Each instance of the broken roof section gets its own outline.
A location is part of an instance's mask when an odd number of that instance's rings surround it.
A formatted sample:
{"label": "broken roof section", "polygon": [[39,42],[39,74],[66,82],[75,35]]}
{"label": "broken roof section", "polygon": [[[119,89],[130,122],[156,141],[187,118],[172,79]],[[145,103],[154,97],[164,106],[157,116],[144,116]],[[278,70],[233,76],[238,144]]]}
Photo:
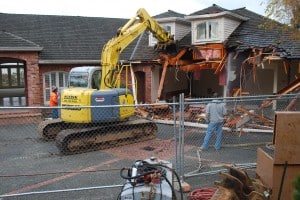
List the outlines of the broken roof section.
{"label": "broken roof section", "polygon": [[[251,48],[265,48],[266,51],[273,51],[275,47],[277,51],[277,55],[289,59],[300,59],[300,41],[293,39],[290,33],[286,32],[280,32],[280,29],[266,29],[261,27],[268,19],[263,16],[246,9],[245,7],[237,9],[229,10],[221,7],[215,4],[209,7],[192,13],[186,16],[186,18],[190,18],[203,15],[216,15],[221,13],[225,13],[230,14],[237,17],[241,16],[242,21],[241,23],[228,38],[228,40],[223,44],[228,48],[235,48],[239,51],[244,51]],[[191,44],[191,35],[187,35],[179,44],[186,45]]]}
{"label": "broken roof section", "polygon": [[258,48],[265,48],[267,51],[268,47],[270,51],[276,50],[276,54],[282,58],[291,59],[300,59],[300,41],[295,40],[289,32],[284,32],[280,31],[280,28],[276,29],[266,29],[261,27],[268,19],[258,14],[248,10],[245,7],[240,9],[232,10],[232,12],[241,15],[249,17],[249,20],[242,22],[238,28],[236,29],[228,39],[227,46],[231,47],[235,46],[238,50],[242,51],[253,47]]}

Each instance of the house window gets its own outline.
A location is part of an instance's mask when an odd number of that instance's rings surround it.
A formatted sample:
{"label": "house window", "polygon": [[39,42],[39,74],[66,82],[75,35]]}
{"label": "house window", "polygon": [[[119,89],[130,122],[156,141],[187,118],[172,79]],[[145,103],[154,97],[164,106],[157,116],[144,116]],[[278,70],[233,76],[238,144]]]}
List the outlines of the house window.
{"label": "house window", "polygon": [[[153,46],[157,44],[157,40],[153,35],[153,33],[151,33],[150,36],[150,44],[148,45]],[[163,28],[164,30],[171,33],[172,36],[173,34],[172,27],[168,25],[164,25]]]}
{"label": "house window", "polygon": [[59,90],[63,88],[68,86],[68,73],[66,72],[48,72],[43,75],[43,79],[44,97],[44,104],[47,105],[49,104],[50,95],[51,91],[51,87],[55,85],[56,86],[60,89]]}
{"label": "house window", "polygon": [[218,22],[214,21],[207,21],[202,23],[201,23],[196,26],[196,40],[214,40],[219,38],[219,29]]}
{"label": "house window", "polygon": [[0,63],[0,106],[26,106],[25,87],[25,80],[24,76],[25,72],[24,69],[24,63],[18,62],[3,62],[5,63]]}

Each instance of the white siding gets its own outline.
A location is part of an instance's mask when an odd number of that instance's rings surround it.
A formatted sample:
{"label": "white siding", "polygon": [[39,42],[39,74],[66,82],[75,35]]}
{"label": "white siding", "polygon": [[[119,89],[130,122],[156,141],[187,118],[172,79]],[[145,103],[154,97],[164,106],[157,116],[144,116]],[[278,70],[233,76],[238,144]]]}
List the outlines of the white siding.
{"label": "white siding", "polygon": [[233,20],[229,18],[225,18],[223,19],[224,21],[224,40],[226,40],[235,29],[239,26],[240,22],[235,20]]}
{"label": "white siding", "polygon": [[[167,23],[160,23],[160,25],[165,26],[170,26],[171,28],[171,34],[175,35],[174,36],[174,40],[181,40],[184,36],[190,32],[190,25],[179,23],[174,22],[171,22]],[[152,32],[149,36],[149,46],[154,46],[156,43],[156,41],[153,41],[153,36]]]}
{"label": "white siding", "polygon": [[191,27],[192,26],[179,23],[176,23],[175,26],[175,36],[174,34],[175,38],[173,39],[177,40],[181,40],[184,36],[190,32]]}

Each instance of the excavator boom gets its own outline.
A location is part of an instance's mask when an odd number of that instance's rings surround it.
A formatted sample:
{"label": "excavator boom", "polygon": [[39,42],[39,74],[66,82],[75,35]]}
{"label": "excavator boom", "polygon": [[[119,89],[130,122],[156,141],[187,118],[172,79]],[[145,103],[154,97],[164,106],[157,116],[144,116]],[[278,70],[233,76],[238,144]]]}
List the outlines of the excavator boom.
{"label": "excavator boom", "polygon": [[161,25],[147,13],[145,9],[141,8],[137,11],[136,16],[133,17],[119,30],[117,35],[107,42],[102,51],[101,57],[102,73],[106,75],[101,79],[100,89],[106,89],[119,87],[119,81],[117,75],[119,71],[118,66],[119,57],[122,51],[146,30],[149,30],[158,41],[157,47],[162,44],[166,46],[174,44],[174,39],[170,32],[165,31]]}

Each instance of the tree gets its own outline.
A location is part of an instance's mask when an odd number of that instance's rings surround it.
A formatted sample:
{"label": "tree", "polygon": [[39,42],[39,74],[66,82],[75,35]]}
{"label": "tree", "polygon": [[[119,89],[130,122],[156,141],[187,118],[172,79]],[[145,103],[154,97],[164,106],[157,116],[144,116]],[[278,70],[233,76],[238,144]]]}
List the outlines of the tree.
{"label": "tree", "polygon": [[299,200],[300,198],[300,173],[296,178],[293,183],[294,188],[293,199],[295,200]]}
{"label": "tree", "polygon": [[[266,8],[265,11],[266,17],[276,20],[276,21],[281,23],[285,26],[280,27],[285,31],[286,30],[292,31],[296,37],[296,38],[300,39],[300,0],[265,0],[266,4]],[[278,25],[275,21],[271,20],[267,21],[264,25],[265,27],[270,28],[278,27]]]}

